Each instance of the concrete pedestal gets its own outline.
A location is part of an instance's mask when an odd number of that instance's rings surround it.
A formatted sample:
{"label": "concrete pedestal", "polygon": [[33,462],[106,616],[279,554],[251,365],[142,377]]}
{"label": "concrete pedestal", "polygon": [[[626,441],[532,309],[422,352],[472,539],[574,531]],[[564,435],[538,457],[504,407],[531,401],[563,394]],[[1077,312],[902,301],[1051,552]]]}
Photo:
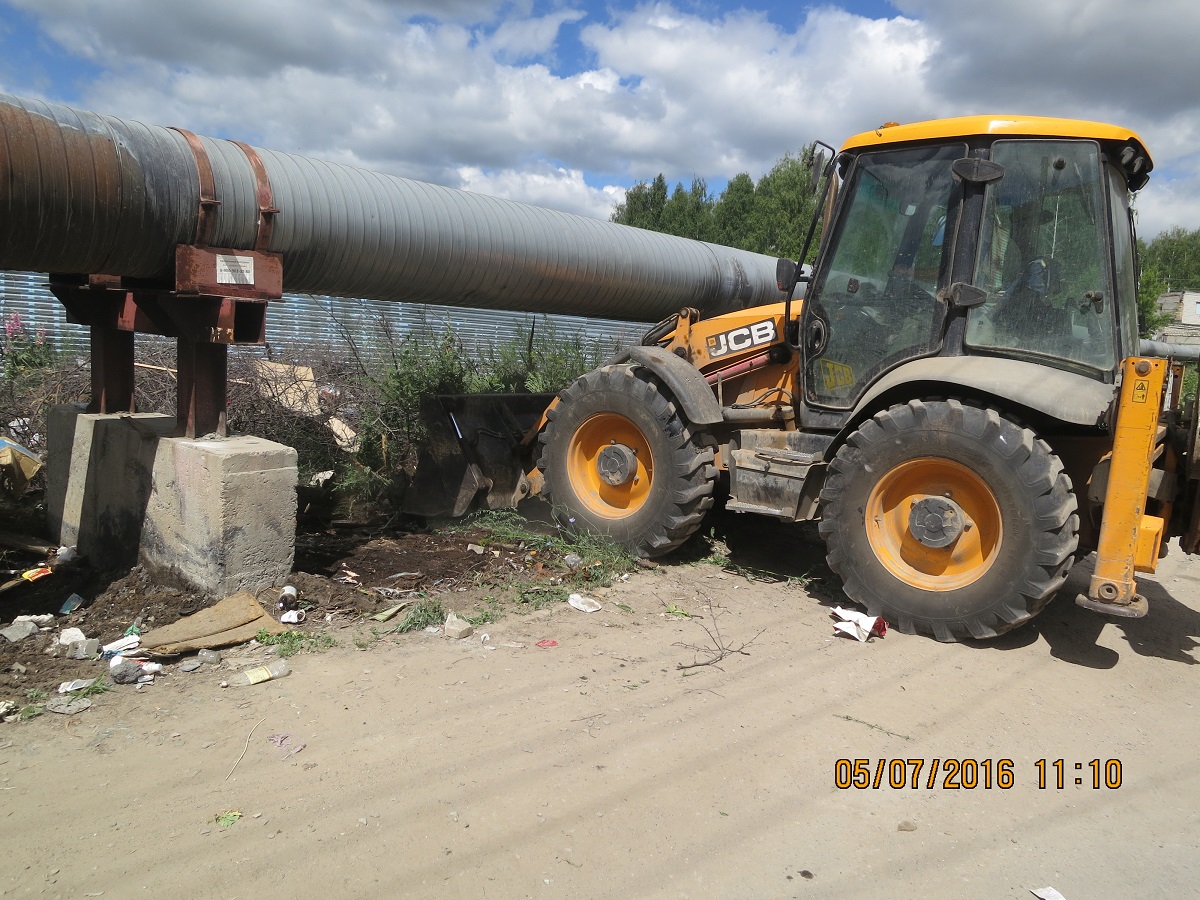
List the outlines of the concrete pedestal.
{"label": "concrete pedestal", "polygon": [[73,545],[97,567],[114,568],[142,564],[154,579],[177,582],[215,597],[283,582],[290,573],[294,558],[297,472],[295,449],[259,438],[193,439],[173,437],[175,418],[160,414],[89,415],[76,406],[55,407],[48,416],[47,453],[47,511],[51,528],[62,544]]}

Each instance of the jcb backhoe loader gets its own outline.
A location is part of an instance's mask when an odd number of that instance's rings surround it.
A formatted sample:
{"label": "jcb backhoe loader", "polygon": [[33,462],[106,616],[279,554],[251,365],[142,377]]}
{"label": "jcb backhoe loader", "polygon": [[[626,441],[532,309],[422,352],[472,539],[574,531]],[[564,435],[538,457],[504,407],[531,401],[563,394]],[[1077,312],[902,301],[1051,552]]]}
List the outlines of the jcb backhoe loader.
{"label": "jcb backhoe loader", "polygon": [[[1141,355],[1131,195],[1145,184],[1153,163],[1136,133],[1110,125],[1051,118],[971,117],[884,127],[852,137],[827,163],[820,247],[811,273],[781,259],[781,289],[803,287],[794,300],[705,319],[687,308],[651,329],[641,343],[561,391],[519,440],[518,414],[506,414],[512,446],[498,439],[505,429],[469,427],[468,401],[445,400],[454,431],[443,429],[447,444],[464,440],[466,480],[457,505],[503,505],[538,492],[576,526],[607,533],[646,557],[677,548],[699,528],[720,484],[728,493],[727,509],[795,521],[816,519],[847,595],[904,632],[926,632],[941,640],[992,637],[1025,623],[1046,605],[1080,555],[1096,550],[1095,573],[1081,606],[1124,617],[1147,613],[1133,573],[1153,572],[1170,536],[1180,535],[1184,552],[1198,549],[1195,413],[1179,414],[1180,372],[1165,359]],[[541,400],[525,399],[525,414],[536,418]]]}

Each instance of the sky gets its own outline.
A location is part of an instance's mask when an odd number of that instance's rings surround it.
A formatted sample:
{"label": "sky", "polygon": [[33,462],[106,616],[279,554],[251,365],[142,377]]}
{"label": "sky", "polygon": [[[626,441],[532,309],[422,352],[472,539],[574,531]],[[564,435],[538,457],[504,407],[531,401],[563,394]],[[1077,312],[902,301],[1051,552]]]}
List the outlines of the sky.
{"label": "sky", "polygon": [[314,157],[606,219],[626,188],[663,172],[670,184],[701,176],[716,194],[739,171],[758,179],[780,158],[819,138],[832,145],[881,124],[969,114],[1044,115],[1098,120],[1131,128],[1144,138],[1156,169],[1137,201],[1139,235],[1147,240],[1169,227],[1200,228],[1200,2],[1189,0],[991,0],[856,0],[808,5],[777,0],[577,0],[103,0],[0,0],[0,91]]}

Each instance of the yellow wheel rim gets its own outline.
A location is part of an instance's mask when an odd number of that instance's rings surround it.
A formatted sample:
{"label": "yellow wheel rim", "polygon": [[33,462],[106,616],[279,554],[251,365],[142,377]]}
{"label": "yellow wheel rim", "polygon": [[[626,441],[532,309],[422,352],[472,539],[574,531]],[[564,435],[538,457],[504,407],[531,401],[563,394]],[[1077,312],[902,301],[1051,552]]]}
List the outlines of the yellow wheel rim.
{"label": "yellow wheel rim", "polygon": [[[600,413],[589,418],[574,432],[567,449],[567,470],[574,494],[588,511],[601,518],[622,519],[634,513],[646,503],[653,481],[654,460],[649,446],[640,429],[628,419],[616,413]],[[599,455],[608,446],[621,444],[633,451],[636,462],[624,484],[613,485],[602,479],[598,466]]]}
{"label": "yellow wheel rim", "polygon": [[[980,477],[965,466],[947,459],[928,457],[911,460],[890,470],[875,486],[867,500],[865,522],[868,538],[878,560],[894,576],[905,583],[926,591],[951,591],[975,582],[990,569],[1000,549],[1003,530],[1002,514],[994,494]],[[915,505],[929,498],[949,498],[962,510],[962,533],[948,546],[937,548],[922,543],[910,532],[910,515]]]}

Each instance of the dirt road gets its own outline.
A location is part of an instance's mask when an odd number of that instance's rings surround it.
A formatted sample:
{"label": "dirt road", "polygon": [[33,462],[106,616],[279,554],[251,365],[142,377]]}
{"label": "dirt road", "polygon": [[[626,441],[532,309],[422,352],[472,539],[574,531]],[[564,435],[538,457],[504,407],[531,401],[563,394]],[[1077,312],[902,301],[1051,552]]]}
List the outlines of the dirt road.
{"label": "dirt road", "polygon": [[[1077,608],[1071,599],[1088,572],[1084,566],[1032,628],[979,645],[949,645],[893,633],[865,645],[831,634],[834,589],[754,582],[710,563],[664,565],[601,593],[604,610],[588,615],[563,605],[527,615],[510,615],[463,642],[423,633],[385,638],[360,651],[347,635],[334,651],[292,657],[293,675],[254,687],[221,689],[219,671],[177,672],[140,691],[124,689],[96,697],[96,707],[69,719],[52,715],[0,730],[0,893],[11,896],[349,897],[1030,897],[1030,889],[1053,886],[1069,899],[1192,896],[1200,879],[1198,725],[1194,698],[1200,615],[1200,565],[1185,571],[1172,556],[1149,587],[1151,617],[1132,621],[1106,620]],[[774,557],[776,571],[800,573],[817,566],[815,551],[764,542],[743,552]],[[714,623],[731,654],[717,665],[677,668],[708,657]],[[862,778],[853,761],[864,759],[872,787],[838,789],[836,778]],[[702,619],[665,614],[671,604]]]}

